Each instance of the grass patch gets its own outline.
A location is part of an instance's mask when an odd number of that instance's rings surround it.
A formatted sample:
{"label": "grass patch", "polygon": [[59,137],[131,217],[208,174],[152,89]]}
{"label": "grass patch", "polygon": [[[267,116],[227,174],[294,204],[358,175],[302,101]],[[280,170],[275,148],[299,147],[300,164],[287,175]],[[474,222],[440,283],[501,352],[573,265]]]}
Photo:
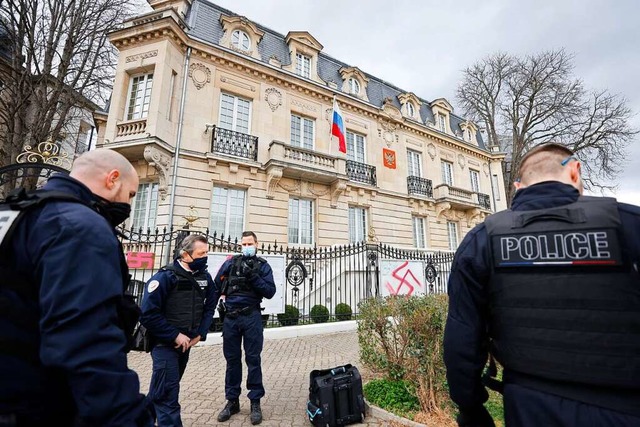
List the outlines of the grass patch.
{"label": "grass patch", "polygon": [[375,379],[365,384],[363,388],[365,398],[372,404],[404,418],[413,419],[414,415],[420,410],[420,403],[411,386],[407,381],[401,380]]}

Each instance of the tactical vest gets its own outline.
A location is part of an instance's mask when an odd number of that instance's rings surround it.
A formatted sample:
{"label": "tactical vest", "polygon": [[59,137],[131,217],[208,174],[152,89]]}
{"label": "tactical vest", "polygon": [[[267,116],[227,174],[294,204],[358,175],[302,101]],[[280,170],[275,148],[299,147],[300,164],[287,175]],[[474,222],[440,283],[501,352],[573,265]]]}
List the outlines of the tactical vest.
{"label": "tactical vest", "polygon": [[491,246],[492,270],[489,289],[491,352],[506,369],[552,380],[570,381],[582,384],[640,389],[640,275],[634,269],[623,248],[624,236],[615,199],[580,197],[577,202],[559,207],[530,211],[502,211],[484,220]]}
{"label": "tactical vest", "polygon": [[249,270],[256,268],[259,272],[262,264],[267,261],[259,256],[248,260],[244,259],[242,255],[237,255],[233,257],[233,263],[229,272],[225,289],[224,295],[237,297],[241,296],[260,297],[253,288],[247,281],[246,276]]}
{"label": "tactical vest", "polygon": [[[41,206],[50,201],[63,201],[82,204],[94,210],[91,204],[73,195],[64,192],[43,190],[28,192],[22,188],[12,192],[7,198],[5,202],[0,203],[0,286],[21,296],[25,301],[38,301],[39,284],[33,282],[31,278],[31,272],[17,271],[14,264],[6,262],[9,245],[15,231],[25,214],[31,209]],[[131,348],[133,332],[140,315],[140,310],[132,296],[126,293],[130,278],[125,257],[119,241],[119,260],[123,285],[123,295],[117,303],[118,325],[124,331],[127,342],[127,351]],[[0,297],[0,312],[4,316],[20,330],[25,331],[24,336],[30,336],[38,333],[38,326],[39,316],[37,312],[29,312],[17,309],[11,305],[9,299]],[[38,363],[38,343],[31,342],[18,345],[14,342],[6,342],[4,338],[0,336],[0,352],[18,357]]]}
{"label": "tactical vest", "polygon": [[201,271],[194,274],[175,267],[170,265],[162,268],[174,273],[178,279],[175,288],[168,295],[165,307],[165,316],[169,324],[179,329],[181,332],[186,334],[198,328],[202,319],[206,294],[204,290],[208,287],[207,275],[205,271]]}

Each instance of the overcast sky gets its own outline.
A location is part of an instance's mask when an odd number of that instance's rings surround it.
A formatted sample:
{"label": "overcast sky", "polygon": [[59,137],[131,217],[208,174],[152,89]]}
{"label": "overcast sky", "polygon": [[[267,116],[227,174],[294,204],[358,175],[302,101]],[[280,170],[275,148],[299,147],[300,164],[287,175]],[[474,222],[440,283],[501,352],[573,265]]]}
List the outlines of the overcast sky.
{"label": "overcast sky", "polygon": [[[428,100],[444,97],[456,108],[455,90],[461,77],[461,70],[488,54],[499,51],[523,55],[551,49],[564,48],[575,55],[575,76],[583,79],[588,89],[605,89],[624,96],[634,113],[633,126],[640,129],[640,26],[637,19],[640,14],[640,0],[539,0],[535,2],[504,0],[458,0],[454,2],[438,0],[367,0],[351,1],[321,0],[218,0],[212,2],[282,34],[292,31],[309,31],[324,47],[323,51],[333,57]],[[640,138],[636,137],[629,147],[624,171],[618,179],[619,189],[616,195],[619,200],[640,205]]]}

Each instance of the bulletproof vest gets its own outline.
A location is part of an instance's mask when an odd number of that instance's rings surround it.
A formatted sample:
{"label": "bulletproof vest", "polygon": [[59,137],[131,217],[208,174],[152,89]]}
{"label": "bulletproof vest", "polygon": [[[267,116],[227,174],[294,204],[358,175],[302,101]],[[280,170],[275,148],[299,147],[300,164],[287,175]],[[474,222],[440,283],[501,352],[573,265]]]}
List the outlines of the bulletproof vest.
{"label": "bulletproof vest", "polygon": [[240,296],[248,296],[255,297],[258,295],[247,281],[246,275],[250,270],[255,268],[259,270],[261,263],[266,262],[264,259],[257,257],[253,257],[245,260],[242,255],[236,255],[233,259],[233,263],[227,279],[228,281],[224,295],[237,297]]}
{"label": "bulletproof vest", "polygon": [[[92,209],[91,204],[73,195],[64,192],[44,190],[39,190],[27,192],[23,187],[12,192],[0,206],[0,287],[7,289],[21,296],[23,300],[37,302],[39,289],[39,284],[33,282],[31,272],[17,271],[13,262],[6,262],[10,257],[6,256],[13,234],[27,211],[45,204],[50,201],[64,201],[82,204]],[[117,305],[118,325],[125,333],[127,340],[127,351],[130,347],[132,334],[140,314],[140,309],[135,303],[132,296],[125,294],[130,278],[121,243],[119,257],[123,284],[123,294]],[[19,309],[10,304],[10,299],[0,296],[0,312],[20,330],[31,334],[38,333],[38,313]],[[33,342],[18,345],[14,342],[5,342],[4,338],[0,337],[0,352],[31,360],[37,362],[38,344]]]}
{"label": "bulletproof vest", "polygon": [[552,208],[529,211],[504,211],[488,217],[485,223],[490,241],[492,268],[489,290],[491,352],[506,369],[548,379],[611,387],[640,388],[640,286],[640,278],[624,250],[624,237],[615,199],[580,197],[575,203]]}
{"label": "bulletproof vest", "polygon": [[178,279],[175,287],[168,295],[165,307],[165,317],[170,324],[177,328],[183,333],[187,333],[198,328],[203,316],[205,297],[205,290],[208,285],[206,270],[192,274],[179,268],[170,265],[162,268],[166,270],[172,271]]}

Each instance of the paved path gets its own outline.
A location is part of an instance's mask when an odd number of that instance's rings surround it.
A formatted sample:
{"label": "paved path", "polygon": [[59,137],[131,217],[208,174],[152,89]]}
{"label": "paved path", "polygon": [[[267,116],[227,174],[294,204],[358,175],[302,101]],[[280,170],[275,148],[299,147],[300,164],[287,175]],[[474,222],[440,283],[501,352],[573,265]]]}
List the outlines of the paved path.
{"label": "paved path", "polygon": [[[359,367],[362,372],[359,360],[359,349],[356,331],[335,333],[291,338],[266,340],[262,356],[263,375],[266,395],[262,400],[262,405],[264,420],[261,425],[282,427],[297,426],[308,427],[312,426],[305,414],[306,402],[308,398],[309,374],[312,369],[323,369],[349,363]],[[251,426],[249,418],[249,404],[244,387],[246,379],[246,367],[243,363],[243,390],[241,398],[241,411],[225,423],[218,423],[216,419],[225,402],[224,395],[224,377],[225,363],[220,344],[205,346],[197,346],[192,349],[188,366],[181,383],[180,402],[182,406],[182,419],[185,427],[214,426],[219,425],[232,427]],[[151,374],[151,356],[143,352],[131,352],[129,358],[129,364],[140,376],[142,391],[147,392]],[[389,426],[388,422],[369,415],[364,423],[354,426]]]}

